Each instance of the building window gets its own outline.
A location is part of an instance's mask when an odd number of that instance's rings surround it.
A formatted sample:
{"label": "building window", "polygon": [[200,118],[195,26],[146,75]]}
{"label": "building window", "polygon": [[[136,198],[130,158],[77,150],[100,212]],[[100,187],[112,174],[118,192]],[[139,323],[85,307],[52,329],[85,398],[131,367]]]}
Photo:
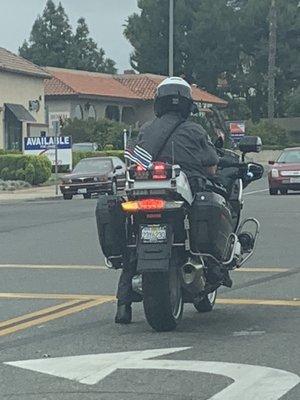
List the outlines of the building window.
{"label": "building window", "polygon": [[96,119],[96,111],[94,106],[92,105],[90,105],[88,109],[88,118]]}
{"label": "building window", "polygon": [[110,105],[109,104],[106,108],[105,113],[105,117],[110,120],[119,122],[120,120],[120,111],[118,106]]}
{"label": "building window", "polygon": [[126,124],[134,124],[136,120],[135,115],[135,111],[133,107],[123,107],[122,114],[122,122],[124,122]]}
{"label": "building window", "polygon": [[80,119],[78,120],[82,120],[83,118],[83,110],[81,106],[82,105],[76,105],[75,110],[75,118]]}

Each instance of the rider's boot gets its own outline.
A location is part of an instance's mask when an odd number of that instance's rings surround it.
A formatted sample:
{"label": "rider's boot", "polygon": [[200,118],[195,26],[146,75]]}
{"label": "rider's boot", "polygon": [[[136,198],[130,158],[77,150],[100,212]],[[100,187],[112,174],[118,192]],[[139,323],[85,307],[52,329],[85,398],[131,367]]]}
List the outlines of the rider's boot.
{"label": "rider's boot", "polygon": [[131,303],[125,303],[118,301],[117,306],[117,312],[115,318],[115,323],[120,324],[130,324],[132,320],[132,312]]}

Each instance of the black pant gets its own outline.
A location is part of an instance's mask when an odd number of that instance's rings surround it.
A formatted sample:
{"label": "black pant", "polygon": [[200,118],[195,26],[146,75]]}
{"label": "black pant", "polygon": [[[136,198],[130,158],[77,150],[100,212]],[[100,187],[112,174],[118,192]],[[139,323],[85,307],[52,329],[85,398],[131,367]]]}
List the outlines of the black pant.
{"label": "black pant", "polygon": [[133,302],[138,302],[142,300],[142,296],[132,290],[132,279],[136,274],[136,262],[131,261],[131,262],[126,263],[126,265],[124,266],[119,280],[117,292],[117,298],[120,303],[125,304],[129,304]]}

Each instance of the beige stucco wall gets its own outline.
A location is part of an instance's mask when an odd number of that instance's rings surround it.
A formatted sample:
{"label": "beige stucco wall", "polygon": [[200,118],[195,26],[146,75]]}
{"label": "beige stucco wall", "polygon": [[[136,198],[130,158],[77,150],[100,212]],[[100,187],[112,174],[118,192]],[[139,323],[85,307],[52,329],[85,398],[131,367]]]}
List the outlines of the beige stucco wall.
{"label": "beige stucco wall", "polygon": [[[43,79],[34,77],[0,71],[0,107],[2,111],[0,111],[0,148],[4,148],[4,104],[7,103],[19,104],[24,106],[28,110],[30,100],[40,100],[40,107],[39,112],[29,111],[38,123],[44,123],[45,121],[44,89]],[[23,123],[23,138],[26,134],[26,124]]]}
{"label": "beige stucco wall", "polygon": [[47,112],[50,116],[54,113],[65,113],[69,114],[69,117],[73,119],[75,116],[75,109],[77,105],[81,105],[83,112],[83,119],[88,119],[88,111],[86,105],[88,104],[94,107],[96,112],[96,118],[101,119],[105,117],[106,107],[110,105],[119,107],[121,113],[123,107],[133,107],[137,111],[138,108],[135,103],[123,101],[119,100],[119,101],[111,99],[103,100],[105,99],[87,98],[76,98],[72,97],[68,98],[67,97],[61,98],[58,97],[54,98],[46,97],[46,106]]}

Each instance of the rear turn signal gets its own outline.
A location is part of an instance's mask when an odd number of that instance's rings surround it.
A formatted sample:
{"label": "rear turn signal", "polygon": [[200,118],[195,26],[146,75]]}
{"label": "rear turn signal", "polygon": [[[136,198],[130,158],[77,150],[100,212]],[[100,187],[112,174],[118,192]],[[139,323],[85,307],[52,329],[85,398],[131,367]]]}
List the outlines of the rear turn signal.
{"label": "rear turn signal", "polygon": [[135,201],[131,201],[123,203],[122,204],[122,208],[124,212],[132,213],[137,212],[150,212],[154,211],[155,212],[164,210],[164,209],[166,205],[166,201],[161,199],[142,199],[144,200]]}

